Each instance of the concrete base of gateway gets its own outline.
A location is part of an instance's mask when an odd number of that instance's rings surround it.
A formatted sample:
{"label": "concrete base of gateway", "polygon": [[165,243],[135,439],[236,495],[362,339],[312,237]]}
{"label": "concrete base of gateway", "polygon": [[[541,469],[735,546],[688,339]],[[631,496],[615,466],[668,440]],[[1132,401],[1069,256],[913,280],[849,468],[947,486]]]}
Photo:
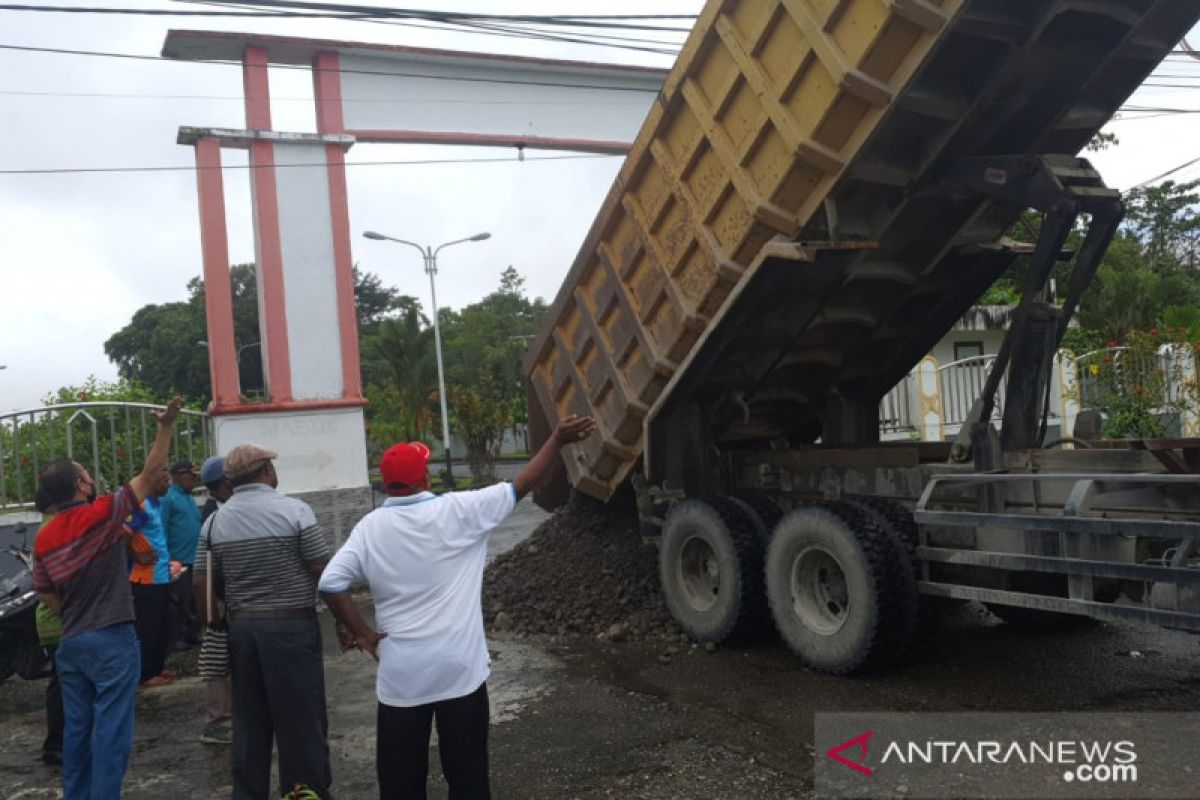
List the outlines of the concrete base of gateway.
{"label": "concrete base of gateway", "polygon": [[286,493],[290,496],[308,503],[312,508],[320,525],[332,547],[338,547],[345,542],[354,526],[360,519],[374,508],[374,496],[370,485],[361,487]]}

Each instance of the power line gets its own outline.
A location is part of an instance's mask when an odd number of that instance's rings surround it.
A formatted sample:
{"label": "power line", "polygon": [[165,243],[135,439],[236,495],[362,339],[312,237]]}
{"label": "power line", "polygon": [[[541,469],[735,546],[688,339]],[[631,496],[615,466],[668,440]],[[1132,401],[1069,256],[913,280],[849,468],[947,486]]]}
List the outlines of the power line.
{"label": "power line", "polygon": [[[342,74],[356,74],[495,84],[539,86],[543,87],[648,93],[657,94],[658,89],[643,89],[635,87],[584,83],[572,83],[545,81],[526,81],[510,79],[435,75],[382,70],[343,69],[331,69],[299,64],[273,64],[271,68],[336,72]],[[242,67],[241,62],[215,59],[199,59],[186,61],[159,56],[101,51],[0,44],[0,50],[98,57],[106,57],[180,64],[206,64]]]}
{"label": "power line", "polygon": [[[627,106],[641,103],[637,100],[613,101],[585,100],[540,101],[530,100],[475,100],[439,98],[433,99],[394,98],[389,99],[353,98],[342,97],[341,103],[362,103],[416,105],[439,104],[470,105],[601,106]],[[192,94],[188,95],[127,93],[0,90],[0,96],[62,98],[73,98],[183,100],[211,100],[244,102],[245,97],[241,95],[214,95]],[[271,101],[289,101],[315,103],[314,97],[292,97],[271,95]]]}
{"label": "power line", "polygon": [[[509,15],[435,11],[422,9],[398,9],[364,6],[344,6],[325,3],[283,3],[259,2],[223,3],[219,0],[207,0],[206,5],[231,5],[250,10],[236,11],[158,9],[120,7],[43,5],[0,3],[0,10],[22,12],[141,16],[225,17],[280,17],[384,19],[420,19],[445,22],[450,24],[491,23],[533,23],[546,26],[688,33],[689,29],[673,26],[634,24],[608,21],[614,18],[597,15],[588,16],[538,15]],[[695,15],[668,15],[664,17],[645,16],[640,19],[695,19]],[[617,19],[636,19],[631,14]]]}
{"label": "power line", "polygon": [[[610,34],[586,33],[575,33],[576,38],[566,39],[549,32],[540,32],[535,28],[481,26],[472,24],[443,22],[430,24],[394,19],[379,19],[373,15],[336,17],[345,21],[416,28],[420,29],[491,36],[503,38],[537,39],[580,43],[595,46],[639,50],[676,56],[681,46],[676,42]],[[235,2],[230,0],[173,0],[190,4],[253,9],[257,7],[242,0]],[[667,46],[662,50],[643,48],[627,48],[622,45],[609,44],[610,41],[662,45]],[[285,16],[297,12],[279,12]]]}
{"label": "power line", "polygon": [[[192,172],[210,169],[232,170],[236,169],[329,167],[328,161],[307,163],[275,163],[258,165],[252,164],[223,164],[218,167],[178,166],[101,167],[89,168],[23,169],[0,169],[0,175],[43,175],[109,173]],[[592,159],[604,159],[618,157],[610,154],[579,154],[575,155],[514,158],[442,159],[432,159],[364,162],[346,161],[345,166],[408,166],[464,164],[512,163],[516,164],[534,161],[558,161]]]}
{"label": "power line", "polygon": [[[671,27],[639,24],[629,25],[604,15],[531,15],[489,14],[470,12],[436,11],[424,9],[392,8],[299,0],[205,0],[210,5],[229,5],[236,4],[246,7],[281,9],[316,10],[339,14],[351,13],[402,18],[414,18],[445,22],[464,21],[484,22],[533,23],[571,27],[592,27],[649,31],[690,32],[690,28]],[[644,15],[641,19],[680,19],[695,20],[697,15]]]}
{"label": "power line", "polygon": [[[668,55],[676,55],[680,49],[675,43],[658,40],[593,33],[558,33],[523,27],[502,25],[468,18],[445,20],[437,12],[402,14],[389,12],[347,11],[260,10],[240,3],[236,7],[250,10],[235,11],[187,10],[68,6],[41,6],[10,4],[0,4],[0,10],[34,12],[143,16],[234,17],[283,19],[327,19],[341,21],[387,24],[410,24],[398,20],[425,19],[447,26],[436,30],[453,30],[514,38],[542,40]],[[540,22],[536,24],[601,29],[611,27],[636,30],[639,26],[608,26],[590,23],[578,26],[561,22]],[[687,32],[679,28],[648,27],[648,30]],[[638,43],[661,45],[657,47],[643,46]],[[487,19],[502,17],[493,15]]]}
{"label": "power line", "polygon": [[292,12],[257,10],[239,11],[152,9],[107,8],[76,6],[35,6],[4,3],[0,5],[0,11],[113,15],[151,16],[213,17],[282,18],[288,17],[305,18],[350,19],[362,19],[362,15],[355,14],[335,15],[317,12]]}
{"label": "power line", "polygon": [[1137,189],[1145,187],[1177,173],[1187,168],[1200,163],[1200,157],[1197,157],[1154,177],[1135,185],[1132,189]]}

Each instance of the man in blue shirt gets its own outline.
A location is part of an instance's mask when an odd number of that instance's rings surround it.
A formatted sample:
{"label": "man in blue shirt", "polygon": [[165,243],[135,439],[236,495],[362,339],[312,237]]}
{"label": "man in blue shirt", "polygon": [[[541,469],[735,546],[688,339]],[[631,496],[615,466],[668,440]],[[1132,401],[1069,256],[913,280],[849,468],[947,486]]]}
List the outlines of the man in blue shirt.
{"label": "man in blue shirt", "polygon": [[181,649],[187,649],[199,643],[199,625],[194,606],[193,587],[193,566],[195,562],[200,529],[200,513],[192,496],[197,484],[196,466],[190,460],[180,459],[169,466],[171,486],[160,502],[170,560],[181,562],[186,567],[172,586],[172,624],[168,644],[172,649],[178,644]]}
{"label": "man in blue shirt", "polygon": [[145,499],[125,522],[132,535],[131,550],[136,557],[129,574],[135,613],[135,626],[141,654],[140,685],[151,688],[170,684],[173,674],[165,665],[170,631],[170,602],[172,581],[178,574],[181,565],[170,558],[162,520],[160,496],[166,493],[170,481],[164,470],[155,478]]}

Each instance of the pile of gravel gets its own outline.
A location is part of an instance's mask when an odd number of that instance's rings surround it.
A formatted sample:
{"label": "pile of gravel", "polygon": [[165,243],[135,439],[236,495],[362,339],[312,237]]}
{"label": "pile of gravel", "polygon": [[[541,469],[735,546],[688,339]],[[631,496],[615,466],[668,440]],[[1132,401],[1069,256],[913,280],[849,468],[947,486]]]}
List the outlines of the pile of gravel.
{"label": "pile of gravel", "polygon": [[636,516],[627,511],[605,507],[577,497],[560,509],[521,544],[494,559],[485,572],[483,588],[484,615],[489,628],[518,634],[581,635],[616,641],[675,638],[679,635],[660,594],[656,546],[645,542],[638,532]]}

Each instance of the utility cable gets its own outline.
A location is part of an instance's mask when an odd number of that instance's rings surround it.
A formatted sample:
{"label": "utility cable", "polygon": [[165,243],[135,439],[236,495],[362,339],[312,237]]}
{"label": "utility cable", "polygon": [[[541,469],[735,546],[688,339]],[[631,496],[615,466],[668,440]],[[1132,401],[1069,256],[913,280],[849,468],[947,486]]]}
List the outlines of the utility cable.
{"label": "utility cable", "polygon": [[[690,28],[647,25],[642,24],[630,25],[620,22],[611,22],[601,15],[572,16],[568,15],[531,15],[489,14],[470,12],[436,11],[424,9],[395,8],[315,2],[303,0],[206,0],[208,4],[226,5],[236,3],[246,6],[274,9],[318,10],[335,13],[354,13],[403,18],[414,18],[449,22],[463,20],[473,21],[528,22],[576,27],[593,27],[655,31],[690,32]],[[665,18],[695,20],[697,15],[671,15]],[[649,15],[645,19],[664,19],[656,15]]]}
{"label": "utility cable", "polygon": [[[454,105],[551,106],[611,106],[616,107],[640,104],[639,100],[600,101],[596,100],[559,100],[549,101],[527,100],[494,100],[435,98],[350,98],[342,97],[341,103],[357,103],[411,105],[448,104]],[[153,100],[200,100],[245,102],[244,95],[214,95],[192,94],[186,95],[125,93],[0,90],[0,96],[61,98],[79,98]],[[315,103],[315,97],[285,96],[271,95],[271,101]]]}
{"label": "utility cable", "polygon": [[[307,163],[225,164],[216,167],[182,166],[99,167],[93,168],[26,169],[0,169],[0,175],[41,175],[107,173],[134,173],[199,171],[214,169],[229,170],[238,169],[328,167],[328,162]],[[528,156],[519,158],[435,159],[384,161],[346,161],[344,166],[407,166],[469,164],[509,163],[519,164],[534,161],[557,161],[612,158],[621,157],[614,154],[578,154],[559,156]]]}
{"label": "utility cable", "polygon": [[[585,89],[605,91],[633,92],[657,94],[658,89],[644,89],[635,87],[598,84],[555,82],[476,77],[434,75],[382,70],[370,70],[338,68],[330,69],[301,64],[271,64],[272,68],[312,71],[330,71],[345,74],[373,75],[451,81],[577,89]],[[129,59],[181,64],[208,64],[241,67],[241,61],[210,59],[185,60],[168,58],[161,56],[101,51],[0,44],[0,50]]]}
{"label": "utility cable", "polygon": [[1132,189],[1137,189],[1145,187],[1177,173],[1187,168],[1200,163],[1200,156],[1186,162],[1163,173],[1133,186]]}

